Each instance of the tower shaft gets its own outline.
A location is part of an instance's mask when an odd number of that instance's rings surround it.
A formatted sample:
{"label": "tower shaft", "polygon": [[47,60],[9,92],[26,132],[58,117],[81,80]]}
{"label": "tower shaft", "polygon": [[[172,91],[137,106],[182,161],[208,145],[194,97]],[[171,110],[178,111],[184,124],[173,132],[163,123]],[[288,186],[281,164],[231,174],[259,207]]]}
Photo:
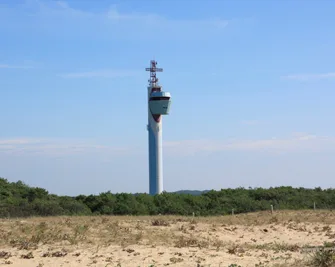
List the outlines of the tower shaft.
{"label": "tower shaft", "polygon": [[[160,194],[163,190],[163,169],[162,148],[162,121],[160,117],[157,122],[152,115],[149,106],[148,109],[148,132],[149,154],[149,194],[152,195]],[[148,100],[149,100],[152,89],[149,86],[149,93]]]}
{"label": "tower shaft", "polygon": [[158,79],[156,76],[156,72],[160,72],[164,70],[161,68],[156,68],[157,61],[152,60],[150,68],[146,68],[146,71],[150,71],[150,76],[148,90],[148,123],[147,128],[148,132],[149,158],[149,194],[154,195],[159,194],[163,192],[163,170],[162,147],[162,115],[168,115],[171,101],[170,98],[170,93],[162,91],[161,87],[158,83]]}

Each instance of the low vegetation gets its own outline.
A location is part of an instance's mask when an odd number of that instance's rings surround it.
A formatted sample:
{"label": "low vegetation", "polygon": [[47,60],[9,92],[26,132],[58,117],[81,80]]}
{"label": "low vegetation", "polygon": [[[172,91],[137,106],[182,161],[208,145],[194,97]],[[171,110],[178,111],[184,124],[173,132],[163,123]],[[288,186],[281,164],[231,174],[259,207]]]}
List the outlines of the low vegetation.
{"label": "low vegetation", "polygon": [[54,195],[42,188],[28,186],[21,181],[9,183],[5,178],[0,178],[0,218],[36,216],[81,215],[182,215],[191,216],[189,215],[201,216],[226,215],[231,213],[234,208],[234,214],[269,210],[271,205],[277,210],[292,210],[313,209],[314,201],[319,209],[335,209],[335,189],[327,189],[323,190],[319,188],[312,189],[285,187],[279,187],[267,189],[257,188],[251,188],[223,189],[219,191],[207,191],[201,195],[197,195],[174,193],[164,193],[160,195],[152,196],[145,194],[127,194],[125,193],[113,194],[109,192],[105,192],[98,195],[81,195],[74,197]]}

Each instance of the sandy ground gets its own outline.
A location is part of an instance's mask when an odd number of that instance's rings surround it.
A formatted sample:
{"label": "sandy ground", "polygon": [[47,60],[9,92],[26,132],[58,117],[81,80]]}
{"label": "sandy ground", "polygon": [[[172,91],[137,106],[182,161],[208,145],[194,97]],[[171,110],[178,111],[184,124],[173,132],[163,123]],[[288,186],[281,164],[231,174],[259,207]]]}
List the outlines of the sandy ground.
{"label": "sandy ground", "polygon": [[44,266],[111,266],[134,267],[141,266],[145,267],[152,266],[203,266],[220,267],[237,266],[245,267],[280,266],[307,266],[304,262],[310,257],[311,251],[326,244],[328,247],[335,246],[335,213],[328,211],[303,211],[297,212],[283,211],[272,214],[267,212],[228,216],[200,218],[168,216],[142,217],[129,216],[119,217],[110,216],[82,217],[59,217],[16,219],[0,219],[0,265],[23,266],[31,267]]}

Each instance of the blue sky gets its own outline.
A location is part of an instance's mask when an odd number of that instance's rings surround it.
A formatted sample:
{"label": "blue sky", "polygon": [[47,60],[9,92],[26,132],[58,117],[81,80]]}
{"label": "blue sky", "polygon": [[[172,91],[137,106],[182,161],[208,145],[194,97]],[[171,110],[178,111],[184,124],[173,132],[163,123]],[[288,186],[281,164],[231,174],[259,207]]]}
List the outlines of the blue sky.
{"label": "blue sky", "polygon": [[106,192],[148,192],[147,116],[146,89],[149,73],[144,71],[154,57],[164,70],[159,76],[163,88],[171,93],[173,102],[170,115],[163,118],[164,190],[169,191],[184,189],[218,189],[230,187],[264,187],[286,185],[308,187],[333,187],[335,174],[335,104],[335,60],[334,1],[298,1],[222,1],[154,0],[82,1],[3,0],[0,4],[0,126],[0,175],[11,181],[24,180],[28,185],[43,187],[52,193],[73,195]]}

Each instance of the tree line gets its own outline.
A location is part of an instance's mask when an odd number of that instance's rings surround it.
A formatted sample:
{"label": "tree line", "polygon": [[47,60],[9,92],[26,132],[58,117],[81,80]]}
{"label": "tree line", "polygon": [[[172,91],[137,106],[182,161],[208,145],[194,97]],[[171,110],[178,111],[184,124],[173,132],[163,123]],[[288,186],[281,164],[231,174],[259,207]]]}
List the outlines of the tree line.
{"label": "tree line", "polygon": [[296,210],[307,209],[313,209],[315,202],[318,209],[331,209],[335,208],[335,189],[322,189],[319,187],[313,189],[301,188],[295,188],[288,186],[275,187],[267,189],[259,188],[250,188],[222,189],[219,191],[206,191],[201,194],[193,195],[189,193],[169,193],[165,192],[161,194],[153,196],[143,193],[136,194],[124,193],[113,194],[109,191],[95,195],[79,195],[74,197],[51,194],[45,189],[37,187],[30,187],[21,181],[13,182],[9,182],[5,178],[0,178],[0,218],[16,217],[39,216],[78,215],[190,215],[194,214],[198,216],[223,215],[230,214],[234,208],[234,214],[241,213],[269,210],[271,204],[276,209],[292,209]]}

